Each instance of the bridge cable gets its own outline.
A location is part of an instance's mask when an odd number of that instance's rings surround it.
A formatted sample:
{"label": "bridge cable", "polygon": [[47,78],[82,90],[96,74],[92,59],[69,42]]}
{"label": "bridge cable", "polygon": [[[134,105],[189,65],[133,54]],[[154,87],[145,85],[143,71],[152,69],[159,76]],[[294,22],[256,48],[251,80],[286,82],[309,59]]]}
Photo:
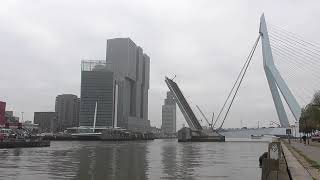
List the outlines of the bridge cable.
{"label": "bridge cable", "polygon": [[[320,70],[316,71],[313,69],[309,67],[307,67],[306,63],[294,60],[291,59],[295,57],[291,55],[293,54],[286,54],[276,48],[272,48],[275,62],[278,68],[279,66],[281,71],[279,71],[282,76],[282,77],[286,78],[286,76],[287,76],[291,77],[293,82],[295,82],[297,78],[301,78],[305,79],[305,75],[307,71],[308,72],[312,74],[311,78],[308,78],[308,81],[303,81],[303,83],[299,83],[298,86],[303,90],[305,90],[306,94],[313,94],[314,92],[315,91],[309,89],[318,89],[319,79],[320,78],[319,74]],[[308,90],[304,85],[303,87],[304,83],[309,83],[308,86]],[[284,73],[284,69],[289,70],[285,72]],[[314,65],[310,66],[314,68]],[[290,81],[286,81],[289,83],[290,85]],[[293,73],[296,72],[298,73]]]}
{"label": "bridge cable", "polygon": [[[235,92],[231,101],[228,108],[223,120],[218,130],[221,129],[226,119],[232,105],[237,93],[245,75],[248,68],[252,59],[252,57],[254,53],[260,39],[261,35],[260,33],[258,37],[259,38],[257,38],[251,51],[243,67],[245,67],[243,71],[242,75]],[[227,102],[229,97],[235,86],[236,85],[239,78],[241,74],[240,73],[236,81],[225,103]],[[221,111],[222,111],[224,107],[223,107]]]}
{"label": "bridge cable", "polygon": [[[312,72],[314,76],[318,76],[318,78],[314,77],[315,78],[318,80],[320,78],[319,69],[315,64],[312,64],[300,61],[293,59],[297,56],[294,56],[292,53],[288,54],[282,52],[282,50],[275,47],[271,46],[273,50],[273,55],[275,55],[277,56],[274,56],[275,62],[275,63],[282,62],[286,60],[288,60],[286,61],[291,63],[289,64],[294,64],[302,69],[311,71],[311,74]],[[305,66],[307,65],[311,66],[309,67]],[[298,58],[300,60],[304,60],[299,58]],[[280,59],[279,60],[279,61],[276,60]],[[287,59],[282,59],[285,58]]]}
{"label": "bridge cable", "polygon": [[313,42],[306,41],[303,37],[289,31],[288,31],[281,27],[272,25],[268,23],[270,43],[275,64],[278,70],[279,66],[279,72],[284,79],[289,85],[293,85],[292,88],[295,91],[292,91],[293,94],[298,96],[301,101],[305,104],[311,101],[313,95],[319,88],[320,69],[318,68],[320,65],[320,44]]}
{"label": "bridge cable", "polygon": [[[320,45],[316,43],[312,42],[305,41],[302,37],[296,34],[290,32],[281,28],[275,27],[271,24],[269,34],[272,52],[276,65],[282,70],[278,72],[280,72],[284,78],[289,77],[287,82],[298,87],[293,89],[298,93],[292,92],[300,97],[304,104],[306,104],[306,99],[310,100],[315,92],[318,88],[320,73],[319,69],[320,63]],[[308,73],[312,76],[306,79],[306,73]],[[302,79],[301,83],[297,84],[297,79]],[[299,95],[303,94],[304,98]],[[282,71],[287,69],[287,72]]]}
{"label": "bridge cable", "polygon": [[[295,95],[297,95],[302,102],[303,104],[307,104],[306,101],[306,97],[308,100],[311,96],[309,95],[314,93],[309,89],[306,89],[304,86],[299,84],[300,85],[299,88],[294,88],[290,89],[294,91],[291,92]],[[290,82],[294,82],[296,81],[296,77],[295,77],[294,73],[285,73],[286,76],[281,75],[288,84],[289,86],[292,85]]]}
{"label": "bridge cable", "polygon": [[[226,100],[223,105],[213,125],[211,126],[214,128],[221,114],[224,109],[226,104],[227,104],[228,100],[230,97],[235,87],[241,76],[241,75],[243,72],[246,66],[249,61],[249,58],[252,53],[253,53],[253,49],[251,49],[251,50],[248,57],[247,58],[241,69],[241,70],[238,75],[236,81],[235,81],[233,86],[230,91],[226,99]],[[256,45],[256,43],[260,37],[260,33],[259,36],[256,41],[255,43]]]}
{"label": "bridge cable", "polygon": [[[299,47],[301,51],[302,49],[304,53],[307,53],[312,56],[320,57],[320,47],[315,48],[315,47],[310,46],[302,42],[297,40],[297,39],[293,37],[289,37],[278,33],[279,32],[271,32],[269,35],[270,38],[276,39],[287,45],[290,45],[292,47]],[[294,46],[291,45],[294,44]]]}
{"label": "bridge cable", "polygon": [[[296,74],[291,72],[292,71],[298,68],[299,68],[299,67],[286,64],[286,69],[287,67],[289,71],[290,70],[289,72],[285,72],[285,73],[280,72],[280,73],[285,79],[288,75],[288,77],[292,77],[294,81],[295,80],[297,79],[297,76]],[[313,82],[315,83],[310,84],[310,87],[313,89],[318,89],[318,85],[317,87],[316,84],[320,84],[314,80]],[[301,88],[308,90],[306,88],[302,86]],[[299,85],[304,85],[301,83],[299,83]],[[302,78],[303,77],[298,77],[298,78]],[[309,79],[312,80],[314,79]],[[302,70],[301,72],[303,72]],[[310,91],[309,92],[310,94]]]}
{"label": "bridge cable", "polygon": [[[308,50],[306,51],[312,52],[318,55],[319,57],[320,55],[320,49],[319,49],[320,47],[315,46],[311,46],[310,43],[305,43],[305,41],[302,41],[297,38],[293,36],[289,36],[278,31],[272,31],[268,34],[271,36],[281,38],[287,41],[291,41],[290,42],[295,44],[295,45],[299,46],[303,49]],[[309,48],[306,48],[307,47]]]}
{"label": "bridge cable", "polygon": [[299,49],[294,49],[297,48],[287,43],[282,40],[275,38],[271,36],[270,35],[270,39],[273,40],[278,40],[277,43],[272,43],[272,46],[277,45],[277,47],[281,47],[287,49],[289,51],[294,52],[297,56],[305,58],[308,57],[306,60],[309,60],[310,63],[312,61],[314,63],[319,63],[319,58],[320,56],[315,56],[313,52],[313,54],[310,54],[310,52],[306,52],[305,50]]}
{"label": "bridge cable", "polygon": [[281,33],[285,35],[290,36],[304,43],[314,47],[320,48],[320,44],[313,42],[309,42],[305,40],[304,39],[303,37],[299,35],[284,29],[284,28],[279,26],[268,23],[268,27],[271,27],[270,31],[275,31]]}
{"label": "bridge cable", "polygon": [[[292,68],[289,64],[289,66],[287,65],[285,66],[291,68],[289,69],[291,71],[285,73],[284,72],[282,76],[286,79],[289,79],[285,81],[289,83],[290,85],[291,83],[296,85],[299,87],[293,88],[300,91],[301,89],[305,94],[305,96],[310,97],[312,93],[313,94],[314,94],[314,90],[317,89],[319,89],[317,85],[313,83],[310,84],[310,82],[303,80],[306,78],[300,77],[297,78],[297,75],[295,73],[291,72],[294,68]],[[297,83],[297,79],[302,79],[303,82],[299,83]],[[308,87],[310,88],[306,88],[306,86]],[[290,79],[286,78],[289,77]],[[307,83],[309,84],[306,84]]]}
{"label": "bridge cable", "polygon": [[289,51],[293,52],[298,56],[303,58],[307,58],[304,60],[314,63],[319,63],[319,58],[320,56],[315,56],[314,54],[310,54],[310,53],[305,51],[301,49],[297,49],[297,48],[284,42],[284,41],[274,38],[271,35],[270,38],[272,40],[279,40],[275,43],[271,43],[272,45],[270,46],[275,46],[280,48],[284,48],[288,50]]}
{"label": "bridge cable", "polygon": [[[291,62],[288,58],[284,57],[284,55],[281,55],[281,53],[277,51],[273,51],[274,59],[278,59],[277,60],[281,58],[282,59],[276,62],[275,61],[275,65],[277,65],[281,70],[282,66],[284,69],[291,70],[298,72],[300,72],[300,74],[304,74],[309,71],[312,76],[309,79],[308,77],[308,81],[311,81],[315,83],[316,84],[320,84],[320,77],[319,75],[320,71],[315,71],[310,68],[306,67],[304,64],[296,63]],[[283,72],[282,70],[281,74],[285,74],[287,72]],[[298,74],[297,77],[299,77]],[[289,68],[292,67],[291,69]],[[285,58],[287,59],[284,59]]]}
{"label": "bridge cable", "polygon": [[[306,62],[310,65],[315,65],[315,64],[319,65],[320,62],[319,61],[320,56],[318,57],[306,56],[301,53],[302,51],[298,49],[294,49],[289,47],[287,47],[283,45],[275,43],[272,43],[271,46],[274,49],[278,49],[276,50],[284,51],[282,50],[288,51],[289,55],[296,58],[297,59],[304,61],[302,62]],[[273,40],[271,37],[270,40]]]}
{"label": "bridge cable", "polygon": [[[309,72],[313,74],[312,78],[318,83],[318,78],[320,77],[320,73],[319,68],[317,68],[320,64],[319,57],[312,56],[311,54],[308,53],[309,56],[305,56],[301,55],[301,50],[296,50],[292,48],[294,46],[291,46],[291,48],[284,46],[279,47],[274,45],[271,41],[271,46],[273,50],[273,54],[278,56],[279,58],[280,56],[280,60],[284,60],[287,62],[291,61],[290,62],[289,64],[296,65],[296,67],[302,71],[305,70],[304,73]],[[315,59],[312,59],[313,62],[306,60],[311,60],[310,57],[310,55]],[[284,53],[287,52],[290,51],[289,53]],[[277,60],[278,60],[278,58],[274,58]],[[276,61],[275,61],[276,63],[278,62]],[[277,61],[280,62],[282,61]]]}

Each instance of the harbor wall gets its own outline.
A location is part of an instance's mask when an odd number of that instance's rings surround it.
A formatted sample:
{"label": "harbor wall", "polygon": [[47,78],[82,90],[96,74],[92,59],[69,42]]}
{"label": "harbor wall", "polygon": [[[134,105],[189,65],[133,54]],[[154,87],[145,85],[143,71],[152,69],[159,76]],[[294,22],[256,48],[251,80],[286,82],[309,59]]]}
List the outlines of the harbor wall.
{"label": "harbor wall", "polygon": [[262,170],[261,177],[262,180],[273,180],[277,179],[286,180],[296,180],[313,179],[310,175],[306,170],[293,155],[288,149],[284,143],[280,142],[280,140],[279,139],[274,142],[271,142],[268,147],[268,153],[267,158],[262,158],[262,162],[261,166]]}

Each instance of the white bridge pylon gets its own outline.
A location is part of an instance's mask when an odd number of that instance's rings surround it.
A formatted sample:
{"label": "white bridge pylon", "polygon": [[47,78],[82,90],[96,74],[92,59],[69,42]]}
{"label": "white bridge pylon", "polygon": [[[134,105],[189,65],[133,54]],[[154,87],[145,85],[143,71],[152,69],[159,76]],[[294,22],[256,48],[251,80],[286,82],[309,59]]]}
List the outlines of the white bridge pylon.
{"label": "white bridge pylon", "polygon": [[269,38],[267,27],[264,15],[263,13],[260,19],[260,27],[259,32],[261,36],[262,47],[263,59],[264,68],[266,76],[272,96],[277,113],[280,123],[281,127],[288,127],[290,126],[287,115],[282,102],[279,91],[280,91],[282,95],[289,107],[296,121],[299,121],[301,113],[301,108],[299,104],[288,87],[286,83],[281,76],[273,61],[273,57],[271,48]]}

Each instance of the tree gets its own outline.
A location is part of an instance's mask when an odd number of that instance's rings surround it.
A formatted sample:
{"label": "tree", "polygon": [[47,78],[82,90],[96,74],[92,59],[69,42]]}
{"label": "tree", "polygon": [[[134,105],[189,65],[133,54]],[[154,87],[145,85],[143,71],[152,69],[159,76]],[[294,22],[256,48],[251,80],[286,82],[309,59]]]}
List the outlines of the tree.
{"label": "tree", "polygon": [[317,91],[314,95],[312,101],[301,110],[301,115],[299,121],[299,131],[305,133],[309,133],[317,131],[315,130],[320,130],[320,91]]}
{"label": "tree", "polygon": [[313,94],[312,104],[316,105],[320,105],[320,90],[316,91],[318,92],[315,92],[314,96]]}

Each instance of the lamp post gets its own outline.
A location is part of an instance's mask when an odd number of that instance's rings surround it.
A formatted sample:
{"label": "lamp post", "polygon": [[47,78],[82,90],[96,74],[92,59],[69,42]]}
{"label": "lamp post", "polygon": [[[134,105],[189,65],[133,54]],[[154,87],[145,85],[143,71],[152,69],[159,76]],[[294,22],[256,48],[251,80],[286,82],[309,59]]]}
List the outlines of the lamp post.
{"label": "lamp post", "polygon": [[309,142],[307,130],[307,122],[306,118],[304,118],[305,122],[305,130],[306,138],[308,142],[309,145]]}
{"label": "lamp post", "polygon": [[[320,111],[320,104],[311,104],[312,108],[313,106],[315,110],[316,109],[318,111]],[[308,140],[308,145],[309,143],[309,138]]]}

